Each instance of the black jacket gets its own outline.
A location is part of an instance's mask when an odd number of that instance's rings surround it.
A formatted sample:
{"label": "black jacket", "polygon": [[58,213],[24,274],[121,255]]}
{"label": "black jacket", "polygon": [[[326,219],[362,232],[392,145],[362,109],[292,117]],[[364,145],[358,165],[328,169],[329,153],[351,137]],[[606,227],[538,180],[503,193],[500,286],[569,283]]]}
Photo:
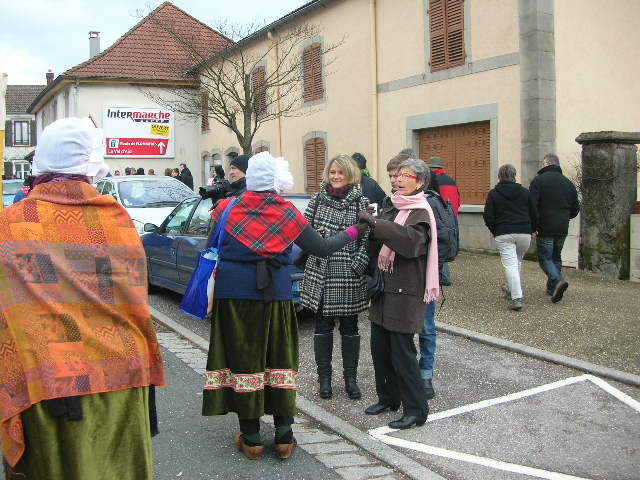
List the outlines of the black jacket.
{"label": "black jacket", "polygon": [[569,220],[577,216],[580,210],[580,206],[576,189],[573,183],[563,175],[560,167],[556,165],[548,165],[540,170],[531,183],[529,189],[533,198],[539,214],[538,234],[542,237],[559,236],[567,236]]}
{"label": "black jacket", "polygon": [[376,181],[367,175],[363,174],[362,173],[361,184],[363,196],[369,200],[369,203],[376,203],[379,205],[381,204],[386,195],[385,193]]}
{"label": "black jacket", "polygon": [[500,181],[489,193],[485,204],[483,216],[486,226],[494,236],[516,233],[530,234],[536,231],[538,216],[534,201],[529,191],[518,183],[505,181]]}
{"label": "black jacket", "polygon": [[233,197],[238,196],[247,191],[246,186],[246,177],[243,177],[238,180],[229,184],[227,190],[225,197]]}
{"label": "black jacket", "polygon": [[191,189],[193,190],[194,182],[193,184],[193,179],[192,175],[190,171],[186,166],[180,173],[178,176],[178,179]]}

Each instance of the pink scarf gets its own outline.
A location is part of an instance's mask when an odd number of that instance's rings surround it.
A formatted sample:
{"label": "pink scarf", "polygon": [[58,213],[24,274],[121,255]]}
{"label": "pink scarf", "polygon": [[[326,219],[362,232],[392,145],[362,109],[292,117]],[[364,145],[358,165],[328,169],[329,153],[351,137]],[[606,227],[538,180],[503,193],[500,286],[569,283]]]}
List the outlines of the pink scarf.
{"label": "pink scarf", "polygon": [[[438,250],[437,243],[437,233],[434,214],[424,195],[420,194],[406,196],[395,193],[391,198],[393,204],[399,211],[393,222],[403,226],[411,212],[416,209],[426,209],[429,216],[430,232],[430,243],[427,256],[427,263],[425,291],[423,301],[426,303],[436,300],[439,296]],[[378,259],[378,267],[383,271],[392,272],[395,252],[385,245],[383,245],[380,251]]]}

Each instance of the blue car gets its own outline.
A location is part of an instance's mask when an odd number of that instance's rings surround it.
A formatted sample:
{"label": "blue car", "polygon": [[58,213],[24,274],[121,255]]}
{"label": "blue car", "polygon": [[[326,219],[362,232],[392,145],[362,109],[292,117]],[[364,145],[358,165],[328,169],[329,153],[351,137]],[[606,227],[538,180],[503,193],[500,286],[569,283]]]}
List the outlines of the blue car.
{"label": "blue car", "polygon": [[[197,196],[186,199],[179,204],[163,222],[160,226],[148,223],[143,226],[145,233],[140,237],[147,257],[149,286],[166,288],[180,294],[184,293],[197,264],[199,253],[206,248],[206,243],[212,218],[209,211],[212,206],[212,200]],[[303,275],[303,271],[292,265],[282,267],[291,271],[293,298],[294,302],[297,306],[300,301],[300,285]],[[311,197],[305,194],[286,194],[282,196],[293,203],[303,213]],[[295,244],[294,249],[300,250]]]}

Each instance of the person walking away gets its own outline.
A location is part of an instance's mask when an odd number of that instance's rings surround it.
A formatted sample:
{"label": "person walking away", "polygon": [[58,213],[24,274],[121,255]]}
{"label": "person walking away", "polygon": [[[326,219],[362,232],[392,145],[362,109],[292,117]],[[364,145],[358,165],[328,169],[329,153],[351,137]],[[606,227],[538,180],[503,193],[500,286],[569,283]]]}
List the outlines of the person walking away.
{"label": "person walking away", "polygon": [[179,172],[178,179],[184,183],[188,187],[192,190],[194,185],[193,181],[193,177],[191,173],[186,164],[182,163],[179,166]]}
{"label": "person walking away", "polygon": [[145,173],[144,168],[140,167],[136,170],[136,175],[145,175]]}
{"label": "person walking away", "polygon": [[[361,392],[357,382],[357,372],[360,348],[360,337],[358,329],[358,314],[367,310],[366,282],[364,274],[368,261],[366,236],[323,259],[310,255],[305,265],[301,293],[301,305],[315,313],[314,350],[318,376],[320,397],[325,399],[332,398],[332,360],[334,328],[338,322],[341,336],[344,384],[348,397],[352,399],[361,399]],[[305,216],[310,225],[324,236],[330,236],[357,222],[358,212],[366,208],[369,202],[360,189],[360,170],[354,160],[347,155],[341,154],[333,158],[325,167],[320,192],[313,195],[305,211]]]}
{"label": "person walking away", "polygon": [[543,166],[531,183],[529,189],[532,195],[539,214],[539,223],[536,241],[538,260],[541,268],[547,277],[546,291],[551,297],[551,302],[556,303],[561,300],[569,285],[562,274],[562,251],[568,231],[569,220],[576,217],[580,211],[580,205],[575,185],[566,177],[562,173],[558,157],[554,154],[547,154],[543,159]]}
{"label": "person walking away", "polygon": [[369,200],[369,203],[376,203],[379,207],[386,196],[384,191],[376,181],[370,177],[366,164],[366,158],[360,153],[355,152],[350,156],[357,164],[361,172],[361,187],[363,195]]}
{"label": "person walking away", "polygon": [[391,198],[393,206],[382,210],[376,219],[368,211],[362,211],[358,214],[359,220],[367,222],[373,230],[370,236],[370,250],[377,258],[377,264],[384,278],[384,292],[372,300],[369,313],[371,324],[371,351],[374,367],[378,401],[365,410],[366,414],[377,415],[387,410],[397,410],[402,402],[403,415],[400,419],[390,422],[389,427],[396,429],[405,429],[415,425],[421,426],[426,422],[429,409],[420,373],[414,337],[423,327],[427,302],[436,301],[439,295],[437,237],[434,215],[423,193],[423,187],[429,182],[430,172],[423,160],[407,159],[400,164],[396,183],[397,191]]}
{"label": "person walking away", "polygon": [[157,432],[153,386],[165,384],[161,353],[148,307],[146,259],[139,236],[126,210],[110,195],[101,195],[91,184],[109,172],[102,156],[102,133],[89,119],[65,118],[49,124],[39,138],[33,164],[34,188],[26,199],[0,212],[1,275],[4,280],[0,288],[0,338],[4,346],[0,361],[0,400],[2,445],[7,479],[50,479],[83,480],[102,479],[151,480],[153,476],[151,432]]}
{"label": "person walking away", "polygon": [[224,211],[231,205],[225,227],[226,234],[221,246],[221,258],[216,278],[211,333],[203,398],[202,415],[209,416],[237,412],[241,433],[235,437],[236,447],[249,459],[259,459],[265,450],[260,435],[260,417],[266,413],[274,416],[276,456],[282,459],[288,458],[295,449],[296,443],[291,427],[296,410],[296,392],[299,361],[298,350],[298,325],[292,300],[290,271],[279,267],[292,263],[292,243],[321,259],[341,249],[367,231],[367,224],[353,225],[325,239],[310,226],[300,211],[291,203],[280,196],[279,192],[293,188],[293,179],[286,160],[273,157],[267,151],[251,156],[246,173],[246,184],[248,191],[239,196],[220,200],[212,215],[215,224],[219,222]]}
{"label": "person walking away", "polygon": [[536,230],[538,219],[538,214],[533,197],[529,191],[516,182],[516,168],[510,164],[504,164],[498,170],[498,183],[488,194],[483,213],[485,224],[493,236],[505,274],[506,286],[502,288],[511,299],[509,309],[515,311],[522,310],[524,297],[521,279],[522,260],[529,247],[532,235]]}

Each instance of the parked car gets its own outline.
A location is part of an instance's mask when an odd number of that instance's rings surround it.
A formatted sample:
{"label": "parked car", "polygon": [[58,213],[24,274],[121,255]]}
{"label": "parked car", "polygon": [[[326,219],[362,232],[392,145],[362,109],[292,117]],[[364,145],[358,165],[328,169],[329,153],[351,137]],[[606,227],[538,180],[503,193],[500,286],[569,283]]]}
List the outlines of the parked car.
{"label": "parked car", "polygon": [[[148,262],[148,277],[150,287],[154,286],[161,287],[183,294],[197,264],[199,253],[206,248],[206,243],[212,218],[209,211],[212,206],[212,199],[203,199],[199,196],[183,200],[159,226],[148,222],[144,227],[145,233],[141,238]],[[291,271],[292,285],[294,303],[299,304],[300,300],[300,285],[303,275],[303,271],[292,265],[282,267]],[[311,197],[305,194],[286,194],[282,196],[291,202],[303,213]],[[300,251],[298,247],[294,245],[294,249]]]}
{"label": "parked car", "polygon": [[143,234],[143,227],[145,223],[160,224],[182,200],[195,196],[194,192],[176,178],[150,175],[129,175],[125,176],[115,176],[103,178],[94,185],[101,194],[111,194],[126,209],[133,220],[139,234]]}
{"label": "parked car", "polygon": [[14,197],[20,190],[24,183],[24,180],[20,179],[12,179],[8,180],[2,180],[3,207],[6,208],[12,205]]}

